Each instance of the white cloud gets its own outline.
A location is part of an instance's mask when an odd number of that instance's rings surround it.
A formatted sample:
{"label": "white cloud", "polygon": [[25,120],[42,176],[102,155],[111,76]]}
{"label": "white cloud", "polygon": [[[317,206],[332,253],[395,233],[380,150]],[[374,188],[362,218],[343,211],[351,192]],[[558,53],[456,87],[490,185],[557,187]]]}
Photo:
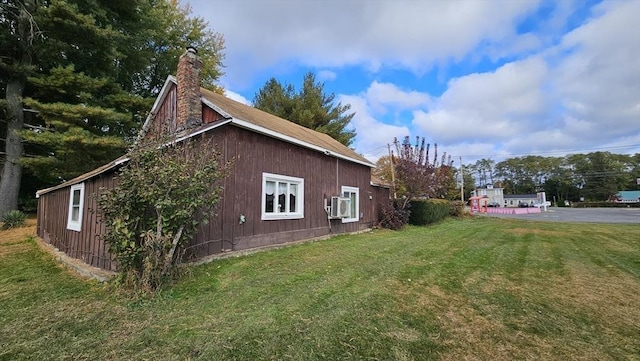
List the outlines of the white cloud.
{"label": "white cloud", "polygon": [[317,73],[317,80],[320,81],[332,81],[336,79],[337,75],[335,72],[328,70],[322,70]]}
{"label": "white cloud", "polygon": [[451,80],[446,91],[438,99],[434,100],[434,106],[428,111],[418,110],[414,112],[413,124],[429,134],[432,138],[442,142],[452,143],[473,139],[478,142],[493,142],[509,139],[522,133],[534,130],[541,126],[539,120],[548,104],[542,90],[547,70],[545,63],[539,57],[506,64],[493,72],[470,75]]}
{"label": "white cloud", "polygon": [[379,99],[370,97],[367,92],[357,95],[338,95],[338,101],[343,104],[351,104],[351,111],[355,111],[355,115],[352,119],[351,124],[355,129],[357,134],[354,147],[366,157],[372,161],[376,161],[381,156],[387,154],[387,145],[393,141],[394,137],[401,138],[410,134],[409,127],[401,125],[388,124],[376,118],[373,114],[372,103],[379,104],[385,102]]}
{"label": "white cloud", "polygon": [[235,92],[228,89],[225,89],[225,96],[226,96],[231,99],[247,105],[251,105],[251,101],[250,101],[246,98],[240,94]]}
{"label": "white cloud", "polygon": [[[357,69],[360,76],[349,85],[355,94],[338,96],[338,101],[351,104],[356,114],[352,122],[357,131],[356,150],[376,156],[386,154],[386,144],[396,137],[419,134],[444,146],[449,154],[520,154],[568,149],[589,149],[640,143],[640,23],[636,20],[640,10],[640,1],[609,1],[592,6],[576,0],[554,2],[524,1],[340,1],[336,0],[314,1],[267,0],[217,1],[213,7],[207,0],[181,0],[192,2],[197,15],[210,19],[212,28],[225,36],[227,48],[225,85],[233,89],[250,89],[257,73],[269,71],[269,76],[319,68],[318,80],[335,81],[332,85],[350,81],[349,70]],[[388,75],[399,69],[413,72],[412,85],[424,80],[447,84],[443,93],[431,94],[411,89],[399,79]],[[567,34],[562,34],[568,26],[574,26],[584,11],[591,11],[591,16]],[[521,33],[524,18],[531,29]],[[453,72],[459,75],[453,79],[446,78]],[[356,88],[364,79],[366,85]],[[436,65],[436,71],[428,73]]]}
{"label": "white cloud", "polygon": [[640,1],[604,3],[595,8],[594,17],[562,38],[559,46],[524,59],[506,64],[494,71],[463,76],[449,81],[447,89],[440,97],[433,99],[433,105],[428,111],[418,110],[414,112],[413,124],[429,134],[435,139],[451,144],[473,140],[477,142],[494,142],[496,151],[502,149],[516,154],[573,149],[589,150],[608,144],[620,144],[619,139],[636,140],[640,137],[640,29],[634,15],[640,13]]}
{"label": "white cloud", "polygon": [[381,83],[374,81],[367,90],[365,95],[368,100],[370,106],[378,113],[383,114],[390,109],[397,109],[401,110],[427,106],[430,102],[430,97],[428,94],[415,91],[407,91],[400,89],[397,85],[390,83]]}
{"label": "white cloud", "polygon": [[191,3],[196,14],[211,20],[211,27],[224,35],[226,42],[226,60],[228,77],[233,85],[255,71],[284,62],[290,65],[292,61],[309,66],[320,67],[338,67],[348,65],[361,65],[373,70],[383,65],[400,66],[419,73],[429,70],[435,63],[462,59],[480,46],[504,42],[504,39],[516,39],[514,25],[519,19],[538,8],[537,1],[368,1],[362,0],[340,1],[336,0],[320,1],[257,0],[253,1],[218,1],[213,4],[205,0],[182,0]]}
{"label": "white cloud", "polygon": [[555,90],[569,119],[566,123],[567,128],[580,134],[583,142],[596,142],[604,139],[640,133],[640,27],[636,16],[640,13],[640,2],[636,1],[604,3],[594,9],[598,16],[565,36],[557,50],[568,54],[553,72]]}

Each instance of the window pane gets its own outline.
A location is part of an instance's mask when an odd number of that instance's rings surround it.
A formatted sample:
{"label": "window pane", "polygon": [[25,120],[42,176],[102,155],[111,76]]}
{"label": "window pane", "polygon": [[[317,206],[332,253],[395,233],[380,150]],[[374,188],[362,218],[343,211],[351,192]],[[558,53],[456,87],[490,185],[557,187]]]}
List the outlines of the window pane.
{"label": "window pane", "polygon": [[267,213],[273,213],[274,211],[274,196],[276,185],[277,184],[273,181],[266,181],[265,184],[265,207],[264,211]]}
{"label": "window pane", "polygon": [[79,221],[79,213],[80,209],[79,206],[73,206],[72,209],[72,215],[71,217],[72,221]]}
{"label": "window pane", "polygon": [[75,206],[80,204],[80,189],[77,189],[73,191],[73,203],[71,203]]}
{"label": "window pane", "polygon": [[275,187],[275,182],[273,181],[268,181],[266,182],[265,193],[269,195],[274,195]]}
{"label": "window pane", "polygon": [[283,195],[287,193],[287,183],[282,182],[278,182],[278,195]]}
{"label": "window pane", "polygon": [[286,207],[287,189],[287,185],[289,184],[282,182],[278,182],[278,210],[281,214],[282,213],[286,212]]}
{"label": "window pane", "polygon": [[349,218],[357,218],[358,216],[356,213],[356,194],[355,192],[351,192],[350,194],[349,192],[349,197],[351,200],[351,217]]}
{"label": "window pane", "polygon": [[297,188],[297,184],[290,184],[290,195],[289,199],[290,203],[289,204],[289,211],[292,212],[296,212],[296,206]]}
{"label": "window pane", "polygon": [[283,213],[284,213],[286,208],[285,207],[286,198],[285,194],[279,194],[278,197],[278,212]]}
{"label": "window pane", "polygon": [[273,213],[274,211],[274,198],[273,194],[269,195],[268,193],[266,196],[265,194],[266,199],[265,204],[265,212],[268,213]]}
{"label": "window pane", "polygon": [[290,194],[290,198],[289,211],[292,212],[296,212],[296,196],[292,194]]}

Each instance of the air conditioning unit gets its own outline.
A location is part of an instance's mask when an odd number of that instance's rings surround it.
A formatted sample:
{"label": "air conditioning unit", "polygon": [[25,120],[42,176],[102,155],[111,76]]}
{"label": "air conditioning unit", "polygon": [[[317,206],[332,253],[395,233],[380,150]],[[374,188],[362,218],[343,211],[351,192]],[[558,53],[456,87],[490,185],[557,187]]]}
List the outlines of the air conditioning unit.
{"label": "air conditioning unit", "polygon": [[351,213],[351,199],[344,197],[331,197],[331,210],[330,214],[331,218],[346,218],[350,217]]}

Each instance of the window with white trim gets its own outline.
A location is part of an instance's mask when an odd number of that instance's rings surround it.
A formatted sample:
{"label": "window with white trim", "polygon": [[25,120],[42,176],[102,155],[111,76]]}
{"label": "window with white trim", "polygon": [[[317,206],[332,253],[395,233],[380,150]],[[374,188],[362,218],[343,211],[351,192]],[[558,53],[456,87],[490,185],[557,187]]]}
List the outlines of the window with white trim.
{"label": "window with white trim", "polygon": [[300,178],[286,176],[268,173],[263,173],[262,182],[262,220],[297,219],[304,218],[304,180]]}
{"label": "window with white trim", "polygon": [[351,207],[350,212],[350,216],[342,219],[343,223],[353,222],[357,222],[359,219],[359,188],[355,187],[346,186],[342,186],[341,192],[343,197],[349,198],[351,201],[350,203]]}
{"label": "window with white trim", "polygon": [[77,231],[81,231],[81,226],[83,214],[84,196],[84,183],[71,185],[70,192],[69,207],[68,212],[68,216],[67,229]]}

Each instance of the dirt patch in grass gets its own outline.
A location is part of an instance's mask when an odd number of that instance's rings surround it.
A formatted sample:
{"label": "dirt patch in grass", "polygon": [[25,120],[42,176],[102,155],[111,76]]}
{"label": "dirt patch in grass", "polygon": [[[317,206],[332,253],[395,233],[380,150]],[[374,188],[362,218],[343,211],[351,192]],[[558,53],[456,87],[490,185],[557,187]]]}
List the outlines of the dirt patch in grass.
{"label": "dirt patch in grass", "polygon": [[29,237],[34,237],[36,232],[36,219],[27,219],[24,227],[8,229],[9,230],[0,230],[0,258],[9,254],[25,252],[33,247],[28,241]]}
{"label": "dirt patch in grass", "polygon": [[507,229],[506,228],[505,233],[511,233],[517,235],[536,234],[548,236],[564,236],[569,234],[566,232],[548,230],[531,228],[514,228],[512,229]]}

